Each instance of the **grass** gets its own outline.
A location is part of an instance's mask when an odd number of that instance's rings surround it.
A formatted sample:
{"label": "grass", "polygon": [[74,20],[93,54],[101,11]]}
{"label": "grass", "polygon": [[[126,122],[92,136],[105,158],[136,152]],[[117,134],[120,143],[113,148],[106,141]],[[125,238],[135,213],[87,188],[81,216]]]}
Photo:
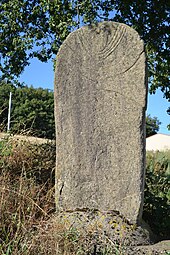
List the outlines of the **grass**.
{"label": "grass", "polygon": [[[1,179],[0,194],[1,202],[0,206],[1,210],[0,219],[1,224],[0,229],[0,254],[5,255],[18,255],[22,254],[27,255],[43,255],[48,254],[52,255],[56,254],[67,255],[93,254],[96,248],[95,246],[96,240],[94,233],[90,230],[85,232],[79,230],[79,231],[66,221],[56,217],[54,213],[55,207],[53,202],[54,200],[54,187],[50,184],[37,184],[33,177],[29,178],[22,175],[13,177],[10,172],[4,172],[1,173]],[[110,244],[107,241],[100,250],[100,255],[121,254],[118,246]]]}
{"label": "grass", "polygon": [[88,229],[84,231],[83,227],[78,229],[65,219],[55,216],[55,196],[54,184],[55,152],[55,146],[52,144],[32,144],[27,141],[17,141],[8,137],[0,141],[0,229],[0,254],[5,255],[35,255],[39,254],[75,255],[95,254],[102,255],[116,254],[118,255],[123,254],[123,248],[117,242],[112,242],[109,238],[102,241],[102,247],[100,238],[96,234],[96,224],[90,225]]}
{"label": "grass", "polygon": [[33,145],[24,141],[19,142],[8,139],[1,140],[0,145],[0,254],[4,255],[27,254],[35,254],[31,252],[36,234],[46,221],[47,223],[55,209],[54,201],[54,175],[55,155],[51,145]]}
{"label": "grass", "polygon": [[[47,254],[52,255],[104,255],[127,255],[124,247],[123,238],[121,243],[107,237],[101,230],[100,225],[102,224],[101,220],[103,216],[101,216],[99,221],[90,225],[85,229],[79,225],[79,227],[75,227],[68,219],[61,217],[55,215],[55,199],[54,180],[55,158],[55,145],[49,143],[36,145],[29,142],[22,141],[18,142],[8,138],[6,138],[0,141],[0,254],[5,255],[43,255]],[[163,163],[159,165],[162,172],[167,173],[167,169]],[[151,155],[149,166],[156,164]],[[156,174],[158,174],[158,168],[156,168]],[[96,229],[101,235],[97,235]]]}

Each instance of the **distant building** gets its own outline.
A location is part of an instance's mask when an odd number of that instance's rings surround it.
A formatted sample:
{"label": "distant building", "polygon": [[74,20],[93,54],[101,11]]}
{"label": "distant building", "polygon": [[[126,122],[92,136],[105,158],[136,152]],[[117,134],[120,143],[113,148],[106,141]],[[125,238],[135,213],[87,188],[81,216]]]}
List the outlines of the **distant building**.
{"label": "distant building", "polygon": [[169,149],[170,151],[170,135],[162,134],[156,134],[147,138],[146,139],[146,150],[149,151],[158,151],[156,150],[162,151],[167,150]]}

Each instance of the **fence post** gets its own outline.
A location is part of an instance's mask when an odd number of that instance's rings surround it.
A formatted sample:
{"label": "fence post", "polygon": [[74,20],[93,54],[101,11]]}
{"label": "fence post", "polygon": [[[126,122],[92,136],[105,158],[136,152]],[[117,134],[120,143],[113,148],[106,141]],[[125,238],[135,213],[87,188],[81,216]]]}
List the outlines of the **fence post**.
{"label": "fence post", "polygon": [[9,102],[8,115],[8,119],[7,132],[9,132],[10,128],[10,123],[11,109],[11,105],[12,97],[12,93],[10,92],[9,98]]}

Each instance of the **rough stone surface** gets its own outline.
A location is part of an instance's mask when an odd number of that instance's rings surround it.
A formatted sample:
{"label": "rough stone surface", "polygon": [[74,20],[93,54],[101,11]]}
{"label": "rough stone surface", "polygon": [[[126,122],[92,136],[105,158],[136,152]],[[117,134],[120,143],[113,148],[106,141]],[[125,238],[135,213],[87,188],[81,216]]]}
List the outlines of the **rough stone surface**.
{"label": "rough stone surface", "polygon": [[145,56],[143,43],[136,31],[129,27],[123,24],[112,22],[104,22],[96,25],[84,27],[70,34],[61,47],[57,57],[57,61],[55,77],[55,100],[56,134],[57,157],[56,170],[56,201],[58,210],[70,211],[83,210],[84,208],[95,209],[102,211],[117,210],[129,220],[134,223],[140,220],[142,211],[144,178],[145,154],[145,128],[144,126],[147,90]]}

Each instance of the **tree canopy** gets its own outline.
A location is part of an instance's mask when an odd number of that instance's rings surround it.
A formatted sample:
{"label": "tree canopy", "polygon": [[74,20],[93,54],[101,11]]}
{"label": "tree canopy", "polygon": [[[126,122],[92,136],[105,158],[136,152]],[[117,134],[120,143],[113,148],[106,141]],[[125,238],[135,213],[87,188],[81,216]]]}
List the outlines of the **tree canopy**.
{"label": "tree canopy", "polygon": [[164,0],[149,0],[145,1],[137,0],[47,0],[1,0],[0,13],[0,46],[2,79],[13,79],[21,74],[26,66],[29,64],[31,58],[35,57],[44,62],[53,57],[57,52],[63,41],[70,32],[82,25],[107,20],[112,20],[122,22],[135,28],[138,32],[145,43],[148,59],[148,63],[150,87],[150,92],[153,93],[159,88],[163,92],[163,96],[170,101],[170,10],[170,1]]}
{"label": "tree canopy", "polygon": [[158,119],[157,117],[152,117],[149,115],[147,115],[146,118],[146,137],[147,137],[151,136],[155,134],[159,131],[159,127],[161,123]]}
{"label": "tree canopy", "polygon": [[27,134],[39,137],[53,139],[55,136],[54,110],[54,97],[53,92],[46,89],[38,88],[36,89],[32,87],[24,86],[16,88],[12,84],[8,84],[4,82],[0,82],[0,96],[1,94],[0,101],[0,131],[5,131],[7,126],[9,93],[12,92],[12,96],[11,119],[10,130],[13,134],[22,133],[27,133]]}

